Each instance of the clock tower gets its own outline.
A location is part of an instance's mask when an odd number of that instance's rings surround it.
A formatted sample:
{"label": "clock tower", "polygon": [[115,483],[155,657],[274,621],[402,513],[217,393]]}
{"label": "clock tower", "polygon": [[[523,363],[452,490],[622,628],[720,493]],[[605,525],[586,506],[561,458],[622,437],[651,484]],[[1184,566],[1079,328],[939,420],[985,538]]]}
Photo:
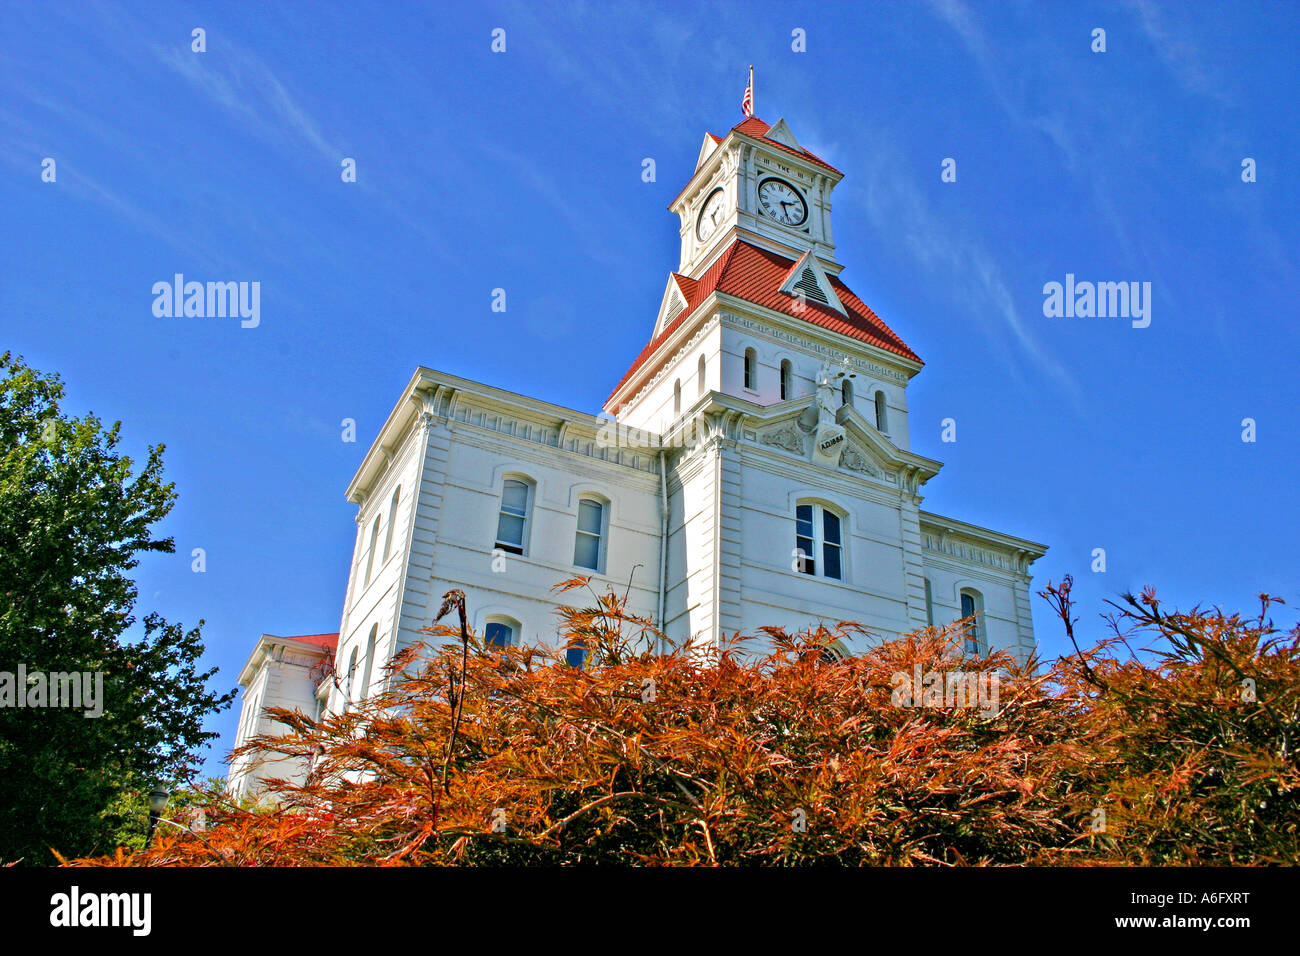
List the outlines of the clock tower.
{"label": "clock tower", "polygon": [[679,274],[698,279],[717,256],[738,239],[797,261],[810,252],[824,272],[834,276],[842,268],[835,259],[831,225],[831,193],[843,174],[801,146],[783,118],[772,127],[757,117],[749,117],[720,138],[710,133],[704,137],[693,176],[669,207],[680,219],[681,250]]}

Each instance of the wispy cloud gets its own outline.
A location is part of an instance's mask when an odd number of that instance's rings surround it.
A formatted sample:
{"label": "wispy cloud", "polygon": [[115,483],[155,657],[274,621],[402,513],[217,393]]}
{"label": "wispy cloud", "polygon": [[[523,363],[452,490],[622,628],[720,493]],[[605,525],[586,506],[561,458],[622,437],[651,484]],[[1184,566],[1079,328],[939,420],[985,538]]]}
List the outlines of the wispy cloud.
{"label": "wispy cloud", "polygon": [[1054,358],[1039,340],[1022,314],[998,260],[976,237],[963,233],[931,211],[925,191],[917,179],[906,172],[907,165],[900,153],[888,145],[884,137],[879,137],[866,172],[864,209],[874,228],[899,234],[908,253],[935,279],[942,280],[973,313],[985,317],[980,329],[1008,361],[1009,368],[1024,382],[1023,362],[1028,361],[1031,366],[1056,382],[1069,396],[1077,408],[1082,408],[1082,391],[1067,368]]}
{"label": "wispy cloud", "polygon": [[347,152],[330,140],[321,130],[321,124],[293,96],[272,70],[251,53],[232,44],[227,47],[223,58],[198,56],[177,47],[152,46],[153,52],[160,62],[192,84],[212,101],[245,123],[250,132],[273,145],[289,149],[306,147],[336,166]]}
{"label": "wispy cloud", "polygon": [[1234,102],[1227,80],[1211,68],[1212,61],[1186,33],[1180,32],[1165,22],[1166,8],[1147,0],[1131,0],[1129,5],[1136,15],[1144,33],[1161,59],[1178,82],[1188,91],[1213,99],[1226,105]]}

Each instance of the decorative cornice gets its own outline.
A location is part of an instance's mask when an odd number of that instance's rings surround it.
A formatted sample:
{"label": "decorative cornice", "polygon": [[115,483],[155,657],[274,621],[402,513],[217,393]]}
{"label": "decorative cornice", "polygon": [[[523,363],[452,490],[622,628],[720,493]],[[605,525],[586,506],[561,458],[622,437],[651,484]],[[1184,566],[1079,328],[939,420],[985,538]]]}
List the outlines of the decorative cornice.
{"label": "decorative cornice", "polygon": [[554,420],[544,423],[485,407],[467,400],[458,403],[451,421],[467,426],[484,429],[514,438],[520,441],[565,451],[592,459],[650,474],[657,474],[658,442],[648,443],[646,447],[628,448],[602,443],[594,430],[588,435],[586,429],[570,420]]}

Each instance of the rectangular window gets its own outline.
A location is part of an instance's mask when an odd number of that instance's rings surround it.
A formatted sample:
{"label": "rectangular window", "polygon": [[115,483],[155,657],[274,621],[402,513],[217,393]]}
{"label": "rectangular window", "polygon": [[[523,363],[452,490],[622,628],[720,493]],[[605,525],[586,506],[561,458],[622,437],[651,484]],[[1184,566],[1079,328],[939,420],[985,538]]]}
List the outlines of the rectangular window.
{"label": "rectangular window", "polygon": [[528,484],[514,479],[509,479],[504,482],[497,532],[496,547],[508,552],[520,555],[524,553],[523,549],[528,500]]}
{"label": "rectangular window", "polygon": [[930,580],[927,577],[924,581],[925,601],[927,624],[931,626],[934,624],[932,594],[932,588]]}
{"label": "rectangular window", "polygon": [[800,572],[807,574],[815,574],[815,552],[813,514],[813,506],[800,504],[796,509],[796,547],[800,553],[798,560]]}
{"label": "rectangular window", "polygon": [[599,570],[600,547],[603,515],[603,507],[599,502],[584,499],[579,501],[574,558],[574,565],[593,570]]}

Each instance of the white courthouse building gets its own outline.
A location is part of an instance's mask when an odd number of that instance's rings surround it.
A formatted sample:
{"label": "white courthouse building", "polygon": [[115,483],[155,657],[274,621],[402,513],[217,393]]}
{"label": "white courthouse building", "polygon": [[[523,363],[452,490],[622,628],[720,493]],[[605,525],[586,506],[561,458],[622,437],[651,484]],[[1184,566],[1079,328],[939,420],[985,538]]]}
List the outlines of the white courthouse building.
{"label": "white courthouse building", "polygon": [[[831,194],[843,173],[801,147],[784,119],[772,127],[752,116],[721,137],[705,135],[694,174],[669,207],[680,219],[681,263],[668,277],[649,340],[595,416],[424,367],[415,370],[346,490],[357,507],[357,533],[331,679],[312,679],[317,710],[339,711],[378,686],[384,661],[431,624],[447,589],[463,589],[472,626],[492,642],[557,643],[554,584],[583,573],[630,595],[631,610],[656,620],[669,640],[707,642],[769,624],[795,630],[820,621],[856,620],[869,629],[865,643],[973,615],[972,650],[1007,649],[1023,661],[1035,647],[1029,600],[1030,564],[1047,551],[1045,545],[921,510],[921,489],[943,465],[910,449],[907,389],[923,365],[912,349],[842,282],[832,233]],[[271,691],[248,692],[276,660],[264,636],[239,681],[246,687],[239,742],[269,728],[259,709],[279,702]],[[232,785],[247,793],[266,772],[232,766]],[[283,706],[303,705],[301,683]]]}

